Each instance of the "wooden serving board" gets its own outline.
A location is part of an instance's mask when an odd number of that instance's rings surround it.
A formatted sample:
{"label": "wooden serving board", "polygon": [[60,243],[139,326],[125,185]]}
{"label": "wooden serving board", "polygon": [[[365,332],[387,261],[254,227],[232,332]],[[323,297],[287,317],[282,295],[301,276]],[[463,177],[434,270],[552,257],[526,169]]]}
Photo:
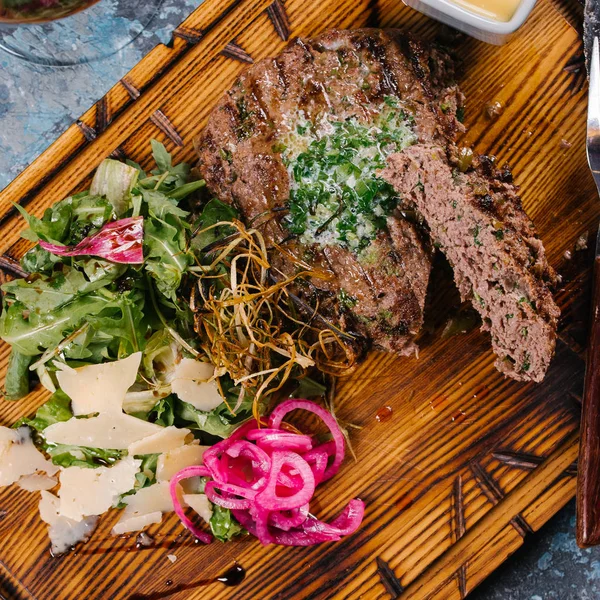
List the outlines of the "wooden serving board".
{"label": "wooden serving board", "polygon": [[[18,258],[28,246],[18,237],[23,225],[10,202],[18,202],[34,214],[87,184],[98,162],[110,155],[149,165],[149,138],[162,140],[179,160],[195,160],[191,142],[219,97],[248,63],[279,52],[293,35],[311,36],[331,27],[348,28],[365,26],[402,27],[430,39],[441,32],[464,60],[461,83],[468,100],[466,141],[512,165],[527,211],[535,221],[551,260],[565,278],[556,296],[563,312],[556,357],[544,383],[536,385],[505,380],[494,368],[489,339],[475,327],[467,333],[446,339],[441,334],[458,303],[447,268],[439,259],[418,360],[373,352],[352,377],[338,384],[339,417],[362,427],[352,435],[358,461],[347,460],[340,474],[318,491],[316,513],[330,519],[354,496],[366,500],[366,515],[361,531],[342,542],[309,548],[262,547],[250,538],[228,544],[196,545],[174,516],[150,530],[157,546],[134,551],[135,537],[114,539],[109,535],[114,519],[106,518],[89,544],[56,559],[50,557],[46,529],[36,512],[37,496],[14,487],[0,491],[0,595],[8,599],[69,600],[113,600],[129,598],[221,598],[252,599],[359,598],[462,599],[574,495],[591,251],[574,251],[578,237],[589,234],[592,247],[600,206],[586,163],[584,147],[586,101],[577,4],[568,0],[540,0],[525,27],[507,46],[493,47],[468,38],[456,39],[449,31],[393,0],[207,0],[174,33],[171,45],[156,48],[0,194],[0,263],[7,276],[18,274]],[[8,425],[43,402],[46,394],[36,388],[24,402],[0,404],[0,424]],[[248,572],[244,581],[235,588],[212,581],[236,561]],[[486,104],[498,100],[505,109],[495,120],[485,115]],[[375,418],[384,405],[393,410],[388,420]],[[0,346],[1,366],[5,367],[9,348]],[[178,556],[174,565],[167,558],[168,553]]]}

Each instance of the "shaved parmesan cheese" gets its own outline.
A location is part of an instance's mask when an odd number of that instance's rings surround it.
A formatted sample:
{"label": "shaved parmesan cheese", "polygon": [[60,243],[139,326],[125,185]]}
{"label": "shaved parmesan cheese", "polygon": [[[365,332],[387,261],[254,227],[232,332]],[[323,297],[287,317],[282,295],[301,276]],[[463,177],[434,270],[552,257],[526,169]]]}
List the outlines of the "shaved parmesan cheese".
{"label": "shaved parmesan cheese", "polygon": [[186,436],[192,432],[188,429],[170,426],[160,430],[153,434],[131,444],[128,448],[129,455],[138,455],[160,453],[169,451],[184,445]]}
{"label": "shaved parmesan cheese", "polygon": [[45,364],[37,366],[36,372],[41,383],[46,389],[52,393],[56,392],[56,388],[52,379],[47,369]]}
{"label": "shaved parmesan cheese", "polygon": [[208,363],[201,362],[194,359],[184,358],[177,366],[174,371],[171,387],[172,391],[182,400],[190,404],[199,410],[205,411],[209,411],[220,405],[224,401],[219,392],[217,385],[213,378],[215,373],[213,365]]}
{"label": "shaved parmesan cheese", "polygon": [[204,519],[208,524],[213,514],[212,506],[206,495],[202,493],[198,494],[184,494],[183,497],[184,502],[189,506],[203,519]]}
{"label": "shaved parmesan cheese", "polygon": [[162,454],[158,457],[156,475],[157,481],[169,481],[177,472],[186,467],[202,463],[202,457],[205,451],[209,447],[196,444],[190,444],[170,451],[166,453]]}
{"label": "shaved parmesan cheese", "polygon": [[131,490],[135,484],[135,476],[141,464],[141,460],[130,457],[126,457],[111,467],[87,468],[71,467],[61,470],[60,480],[61,486],[58,493],[60,498],[59,515],[78,521],[88,515],[100,515],[110,508],[118,500],[119,496]]}
{"label": "shaved parmesan cheese", "polygon": [[[173,505],[169,490],[169,482],[160,482],[137,491],[134,495],[126,496],[123,500],[127,505],[123,512],[121,517],[118,522],[113,528],[113,534],[118,535],[132,531],[137,531],[149,524],[160,522],[162,513],[173,511]],[[153,519],[147,521],[141,517],[151,517]],[[155,519],[158,512],[159,518]]]}
{"label": "shaved parmesan cheese", "polygon": [[57,371],[56,375],[60,388],[72,399],[71,408],[75,416],[85,415],[93,413],[121,413],[126,391],[134,384],[142,357],[142,352],[137,352],[122,360],[94,365],[90,365],[75,369],[68,367]]}
{"label": "shaved parmesan cheese", "polygon": [[204,362],[191,358],[183,358],[177,365],[174,370],[173,375],[174,380],[179,379],[190,380],[207,381],[213,377],[215,371],[214,366],[210,363]]}
{"label": "shaved parmesan cheese", "polygon": [[23,476],[30,475],[42,470],[50,476],[57,472],[58,468],[45,458],[43,454],[37,450],[31,438],[30,430],[27,426],[15,430],[0,426],[0,486],[7,486],[17,481]]}
{"label": "shaved parmesan cheese", "polygon": [[42,490],[47,490],[51,489],[57,485],[57,479],[53,477],[49,477],[43,474],[33,474],[22,477],[17,484],[23,489],[30,492]]}
{"label": "shaved parmesan cheese", "polygon": [[158,511],[129,518],[125,520],[122,517],[117,524],[113,527],[112,531],[113,535],[121,535],[128,532],[139,531],[152,524],[160,523],[162,520],[162,512]]}
{"label": "shaved parmesan cheese", "polygon": [[167,512],[173,511],[173,505],[169,490],[169,482],[158,482],[148,487],[139,490],[133,495],[127,496],[123,499],[127,505],[123,512],[124,515],[134,515],[145,514],[156,511]]}
{"label": "shaved parmesan cheese", "polygon": [[86,419],[72,418],[66,421],[53,424],[44,430],[44,436],[48,442],[58,444],[73,445],[106,449],[127,449],[131,444],[156,433],[162,431],[162,427],[123,413],[103,413],[97,416]]}
{"label": "shaved parmesan cheese", "polygon": [[176,562],[177,558],[177,556],[173,554],[168,554],[170,555],[167,555],[168,560],[172,563]]}
{"label": "shaved parmesan cheese", "polygon": [[53,525],[59,517],[58,508],[60,501],[55,495],[49,492],[42,491],[41,495],[41,499],[38,505],[41,519],[46,523],[50,525]]}
{"label": "shaved parmesan cheese", "polygon": [[53,555],[58,555],[66,551],[79,542],[87,541],[93,532],[98,522],[98,516],[93,516],[87,517],[80,521],[75,521],[59,515],[59,510],[60,500],[52,494],[46,491],[42,491],[39,506],[40,515],[43,521],[49,525],[48,531],[51,542],[51,551]]}

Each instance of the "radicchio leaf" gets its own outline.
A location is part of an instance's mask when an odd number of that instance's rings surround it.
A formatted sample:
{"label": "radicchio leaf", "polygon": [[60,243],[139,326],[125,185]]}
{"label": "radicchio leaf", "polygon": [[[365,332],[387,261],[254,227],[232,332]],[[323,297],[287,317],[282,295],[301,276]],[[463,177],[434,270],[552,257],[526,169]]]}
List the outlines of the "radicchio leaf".
{"label": "radicchio leaf", "polygon": [[91,255],[100,257],[115,263],[128,264],[143,264],[143,217],[139,216],[122,219],[106,224],[100,231],[93,235],[84,239],[78,244],[74,246],[64,246],[48,243],[42,240],[39,241],[40,246],[51,253],[60,256],[68,256]]}

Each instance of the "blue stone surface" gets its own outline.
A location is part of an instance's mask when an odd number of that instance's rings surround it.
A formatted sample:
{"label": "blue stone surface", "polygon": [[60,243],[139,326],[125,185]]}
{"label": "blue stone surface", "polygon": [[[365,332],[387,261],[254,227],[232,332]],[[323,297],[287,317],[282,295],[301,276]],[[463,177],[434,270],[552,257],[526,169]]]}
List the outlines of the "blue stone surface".
{"label": "blue stone surface", "polygon": [[547,523],[540,531],[526,539],[524,545],[493,574],[468,596],[475,600],[600,600],[600,548],[580,550],[575,541],[575,501],[571,501],[568,505]]}
{"label": "blue stone surface", "polygon": [[[0,50],[0,189],[2,189],[26,167],[95,102],[99,99],[150,50],[159,43],[168,43],[174,28],[181,23],[203,0],[165,0],[155,17],[144,30],[135,14],[120,14],[117,20],[119,33],[124,34],[127,29],[136,33],[142,31],[133,41],[114,54],[92,62],[64,67],[53,67],[31,64]],[[104,21],[100,18],[94,21],[95,31],[101,36],[103,27],[113,27],[113,21]],[[97,12],[115,0],[105,0],[90,10]],[[69,22],[68,18],[58,22],[62,27]],[[116,31],[105,31],[107,38]],[[128,22],[128,28],[123,27],[123,21]],[[87,16],[85,11],[76,18]]]}
{"label": "blue stone surface", "polygon": [[[133,42],[115,54],[98,61],[70,67],[53,68],[29,64],[0,51],[0,189],[4,187],[55,140],[70,124],[106,93],[115,82],[124,75],[157,43],[168,43],[172,31],[202,0],[165,0],[157,16]],[[523,547],[469,596],[475,600],[589,600],[600,599],[600,549],[582,550],[577,547],[574,537],[575,519],[575,507],[573,501],[538,533],[526,539]],[[134,32],[142,27],[135,15],[122,14]]]}

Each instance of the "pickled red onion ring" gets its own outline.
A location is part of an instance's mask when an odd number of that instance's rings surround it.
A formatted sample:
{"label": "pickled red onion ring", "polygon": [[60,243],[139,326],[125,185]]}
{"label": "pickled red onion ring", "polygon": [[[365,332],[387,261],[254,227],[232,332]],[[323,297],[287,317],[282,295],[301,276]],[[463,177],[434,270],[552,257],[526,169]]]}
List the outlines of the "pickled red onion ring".
{"label": "pickled red onion ring", "polygon": [[[364,514],[364,503],[358,499],[351,500],[339,516],[329,523],[318,520],[310,514],[310,504],[318,484],[333,476],[338,471],[344,456],[345,445],[343,435],[333,416],[320,406],[307,400],[293,399],[284,402],[275,409],[269,418],[269,428],[259,428],[255,420],[249,421],[233,432],[232,436],[216,444],[203,454],[204,465],[188,467],[176,474],[171,481],[170,489],[175,511],[185,526],[201,541],[208,543],[213,538],[197,527],[185,514],[179,498],[178,483],[184,479],[197,476],[207,477],[205,492],[209,502],[231,510],[234,518],[264,545],[272,543],[291,546],[306,546],[340,539],[355,532],[361,524]],[[313,447],[312,437],[281,428],[285,416],[294,409],[308,410],[321,418],[331,432],[332,440]]]}

